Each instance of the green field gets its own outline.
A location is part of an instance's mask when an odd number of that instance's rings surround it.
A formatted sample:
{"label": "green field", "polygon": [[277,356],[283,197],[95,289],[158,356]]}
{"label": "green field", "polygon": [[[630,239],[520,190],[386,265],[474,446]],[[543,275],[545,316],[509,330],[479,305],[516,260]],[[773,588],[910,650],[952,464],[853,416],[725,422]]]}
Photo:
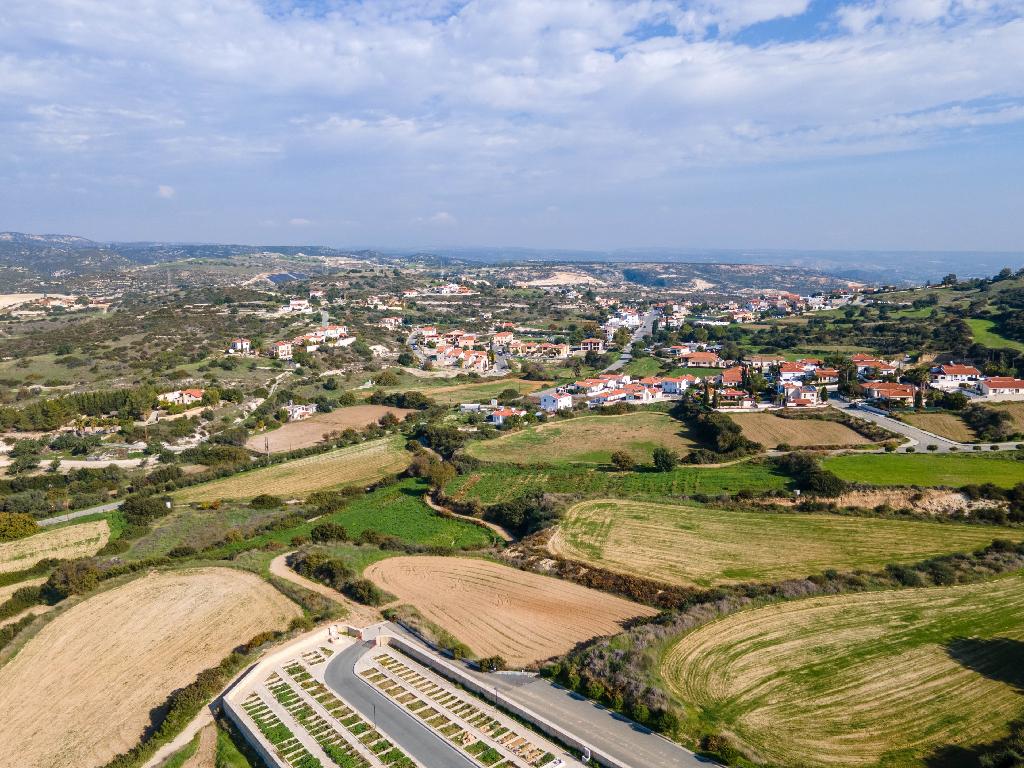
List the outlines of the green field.
{"label": "green field", "polygon": [[[453,384],[447,379],[433,378],[416,380],[405,386],[391,387],[386,390],[390,392],[418,391],[439,403],[450,405],[475,402],[488,402],[507,389],[511,389],[525,395],[542,388],[546,383],[515,378],[505,379],[483,379],[479,381]],[[363,390],[368,395],[373,390]]]}
{"label": "green field", "polygon": [[[463,548],[481,548],[495,541],[494,535],[483,527],[456,519],[440,517],[423,502],[422,497],[427,485],[421,480],[407,479],[355,498],[343,510],[295,526],[248,537],[226,544],[210,553],[209,558],[225,557],[243,551],[270,547],[270,551],[253,558],[249,566],[261,571],[273,556],[292,544],[294,537],[308,537],[312,528],[319,523],[327,521],[341,523],[353,539],[365,530],[372,530],[395,537],[407,543],[428,546]],[[336,546],[362,550],[361,554],[349,551],[345,558],[362,567],[381,558],[381,550],[369,545],[360,546],[340,544]]]}
{"label": "green field", "polygon": [[670,646],[662,659],[660,677],[691,715],[684,727],[694,738],[702,733],[723,733],[766,765],[879,767],[977,765],[973,760],[951,761],[934,757],[946,748],[982,744],[1005,736],[1007,723],[1024,715],[1021,671],[1024,667],[1024,575],[1017,574],[971,585],[876,592],[806,599],[740,612],[701,627]]}
{"label": "green field", "polygon": [[701,493],[711,495],[735,492],[746,489],[754,491],[782,490],[788,486],[789,478],[774,471],[762,462],[744,461],[720,467],[681,466],[670,472],[613,472],[570,466],[531,467],[497,464],[486,466],[455,478],[446,489],[447,493],[459,499],[475,499],[486,504],[507,500],[532,489],[558,493],[569,493],[582,495],[662,500],[668,497]]}
{"label": "green field", "polygon": [[699,507],[618,500],[584,501],[568,510],[551,545],[562,555],[616,571],[682,585],[710,586],[727,582],[772,581],[802,577],[828,570],[880,569],[890,563],[913,563],[933,556],[985,547],[997,538],[1024,539],[1024,530],[1006,528],[831,515],[728,511]]}
{"label": "green field", "polygon": [[959,487],[964,485],[990,483],[1003,487],[1011,487],[1024,481],[1024,452],[993,454],[866,454],[829,457],[823,461],[823,466],[846,481],[880,485],[902,485]]}
{"label": "green field", "polygon": [[993,331],[995,322],[985,319],[969,319],[965,321],[970,328],[975,342],[992,349],[1006,348],[1024,352],[1024,343],[1006,338]]}
{"label": "green field", "polygon": [[625,366],[625,372],[636,378],[659,375],[661,371],[663,362],[657,358],[647,356],[633,359]]}
{"label": "green field", "polygon": [[694,444],[685,435],[685,425],[667,414],[658,412],[641,412],[614,416],[584,416],[561,420],[505,434],[491,440],[474,442],[468,445],[466,451],[469,455],[485,461],[517,463],[573,463],[608,464],[612,453],[620,450],[629,453],[637,462],[650,463],[653,449],[660,446],[667,448],[678,454],[686,453]]}

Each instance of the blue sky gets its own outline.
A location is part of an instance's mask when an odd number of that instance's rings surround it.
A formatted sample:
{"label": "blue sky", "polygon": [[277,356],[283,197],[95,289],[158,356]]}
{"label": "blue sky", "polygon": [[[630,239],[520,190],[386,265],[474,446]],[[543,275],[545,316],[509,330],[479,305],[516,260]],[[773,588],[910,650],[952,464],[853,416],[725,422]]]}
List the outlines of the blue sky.
{"label": "blue sky", "polygon": [[1024,250],[1024,0],[617,0],[291,2],[287,0],[5,0],[0,30],[0,229],[73,233],[95,238],[387,246],[504,245],[562,248],[657,246],[701,248]]}

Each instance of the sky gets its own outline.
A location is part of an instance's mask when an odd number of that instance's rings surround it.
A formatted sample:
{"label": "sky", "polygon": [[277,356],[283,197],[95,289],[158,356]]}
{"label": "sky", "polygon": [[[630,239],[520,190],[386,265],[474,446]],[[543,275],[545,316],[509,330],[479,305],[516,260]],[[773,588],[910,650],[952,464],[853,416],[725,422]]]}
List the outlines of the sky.
{"label": "sky", "polygon": [[77,234],[100,240],[158,240],[385,247],[488,246],[607,249],[631,247],[1024,251],[1024,0],[420,0],[4,0],[0,21],[0,230]]}

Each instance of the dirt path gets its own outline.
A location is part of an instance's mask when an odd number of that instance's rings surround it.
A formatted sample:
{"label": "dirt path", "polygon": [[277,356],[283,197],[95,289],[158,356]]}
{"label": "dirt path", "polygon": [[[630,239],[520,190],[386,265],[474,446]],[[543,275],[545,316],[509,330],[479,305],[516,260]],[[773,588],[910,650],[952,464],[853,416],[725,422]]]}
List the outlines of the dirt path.
{"label": "dirt path", "polygon": [[280,555],[273,559],[269,566],[270,573],[328,598],[345,606],[349,613],[348,618],[354,626],[367,626],[382,621],[382,617],[379,611],[371,607],[359,604],[349,599],[336,590],[300,575],[287,566],[286,559],[291,552]]}
{"label": "dirt path", "polygon": [[216,750],[217,736],[216,727],[212,724],[206,726],[201,730],[199,744],[196,753],[183,764],[182,768],[216,768]]}
{"label": "dirt path", "polygon": [[509,532],[499,525],[474,517],[457,513],[436,503],[428,492],[423,495],[424,502],[432,509],[440,513],[470,522],[477,525],[480,525],[489,529],[506,542],[511,542],[515,539]]}

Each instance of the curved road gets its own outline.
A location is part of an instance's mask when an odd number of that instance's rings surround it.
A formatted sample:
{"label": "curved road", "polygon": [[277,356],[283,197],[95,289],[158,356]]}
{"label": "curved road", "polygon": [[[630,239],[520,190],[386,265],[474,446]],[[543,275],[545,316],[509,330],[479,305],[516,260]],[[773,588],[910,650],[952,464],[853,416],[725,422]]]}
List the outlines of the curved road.
{"label": "curved road", "polygon": [[353,707],[363,718],[377,726],[415,761],[426,768],[481,768],[476,764],[436,735],[424,724],[394,703],[384,695],[359,678],[354,669],[355,662],[373,645],[369,643],[358,643],[338,653],[325,670],[325,683]]}

